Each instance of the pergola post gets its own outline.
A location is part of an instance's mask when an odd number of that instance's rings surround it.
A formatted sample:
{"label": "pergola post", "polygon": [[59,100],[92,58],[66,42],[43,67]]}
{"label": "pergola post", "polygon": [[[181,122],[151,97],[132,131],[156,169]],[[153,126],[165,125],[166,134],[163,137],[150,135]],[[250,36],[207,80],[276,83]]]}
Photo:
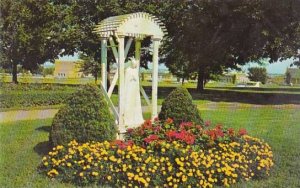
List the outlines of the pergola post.
{"label": "pergola post", "polygon": [[122,133],[126,131],[125,129],[124,120],[124,105],[125,89],[124,82],[125,76],[125,72],[124,67],[125,69],[124,60],[125,62],[124,43],[124,36],[120,35],[122,36],[118,36],[118,65],[119,81],[118,88],[119,106],[119,128],[120,133]]}
{"label": "pergola post", "polygon": [[141,49],[141,39],[137,38],[135,40],[135,59],[139,61],[140,63]]}
{"label": "pergola post", "polygon": [[107,91],[107,40],[106,38],[102,38],[101,41],[101,70],[102,84],[105,91]]}
{"label": "pergola post", "polygon": [[152,110],[151,119],[154,120],[157,116],[157,111],[158,113],[157,106],[157,99],[158,81],[158,52],[160,40],[161,39],[153,38],[153,57],[152,62],[153,60],[152,75]]}

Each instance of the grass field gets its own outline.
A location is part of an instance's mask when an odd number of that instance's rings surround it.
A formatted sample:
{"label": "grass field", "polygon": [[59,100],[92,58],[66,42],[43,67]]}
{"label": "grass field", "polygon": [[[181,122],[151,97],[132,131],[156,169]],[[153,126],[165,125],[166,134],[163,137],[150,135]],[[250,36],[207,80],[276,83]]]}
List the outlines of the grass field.
{"label": "grass field", "polygon": [[[267,105],[263,106],[238,104],[230,105],[227,103],[219,103],[214,107],[205,105],[202,101],[195,101],[201,109],[202,117],[206,120],[210,120],[214,123],[223,123],[225,126],[237,128],[243,127],[247,129],[249,134],[263,139],[270,144],[273,149],[275,160],[275,165],[269,178],[264,180],[245,182],[240,183],[233,187],[295,187],[300,187],[300,122],[300,108],[292,105],[283,105],[279,108],[275,108]],[[1,152],[0,157],[0,187],[72,187],[72,185],[62,183],[50,180],[43,176],[38,174],[36,169],[41,160],[42,156],[47,152],[48,148],[47,144],[49,127],[51,123],[51,119],[45,120],[23,121],[4,124],[0,124],[0,148]]]}

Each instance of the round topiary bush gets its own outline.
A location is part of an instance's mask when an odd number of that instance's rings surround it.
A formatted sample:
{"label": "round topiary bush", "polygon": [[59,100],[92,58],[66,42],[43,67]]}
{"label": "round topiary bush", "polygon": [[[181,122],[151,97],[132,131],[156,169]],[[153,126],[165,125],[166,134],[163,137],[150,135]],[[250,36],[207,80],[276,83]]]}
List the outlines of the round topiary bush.
{"label": "round topiary bush", "polygon": [[117,129],[115,125],[114,119],[110,111],[107,103],[101,90],[95,86],[90,85],[86,85],[81,87],[78,91],[74,92],[66,101],[66,105],[61,108],[55,116],[53,120],[49,138],[50,142],[54,145],[65,145],[74,139],[79,142],[83,143],[89,141],[99,141],[110,140],[114,139],[116,135]]}
{"label": "round topiary bush", "polygon": [[169,118],[173,119],[175,125],[179,125],[182,122],[193,122],[197,124],[202,124],[202,120],[200,116],[200,114],[196,106],[192,102],[192,98],[187,89],[179,87],[172,91],[166,98],[163,102],[162,105],[161,111],[159,114],[159,119],[161,120],[165,120]]}

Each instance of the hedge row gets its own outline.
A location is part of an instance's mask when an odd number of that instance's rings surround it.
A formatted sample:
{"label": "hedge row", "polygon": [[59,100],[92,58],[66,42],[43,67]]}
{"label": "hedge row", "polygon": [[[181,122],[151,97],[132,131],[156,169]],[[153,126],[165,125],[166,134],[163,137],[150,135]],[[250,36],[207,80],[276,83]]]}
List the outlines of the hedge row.
{"label": "hedge row", "polygon": [[66,99],[70,96],[73,91],[51,91],[43,92],[39,91],[35,92],[24,92],[18,91],[20,92],[8,93],[4,93],[0,94],[0,107],[2,108],[23,107],[30,107],[41,106],[54,105],[63,104]]}

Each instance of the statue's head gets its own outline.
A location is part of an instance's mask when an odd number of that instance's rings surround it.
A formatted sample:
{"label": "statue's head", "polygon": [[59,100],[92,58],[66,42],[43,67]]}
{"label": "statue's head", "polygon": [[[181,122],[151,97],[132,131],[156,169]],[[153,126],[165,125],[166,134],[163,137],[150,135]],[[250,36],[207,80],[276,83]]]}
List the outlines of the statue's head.
{"label": "statue's head", "polygon": [[133,57],[128,58],[130,59],[131,63],[131,67],[133,68],[137,68],[138,64],[139,64],[138,60],[137,60]]}

